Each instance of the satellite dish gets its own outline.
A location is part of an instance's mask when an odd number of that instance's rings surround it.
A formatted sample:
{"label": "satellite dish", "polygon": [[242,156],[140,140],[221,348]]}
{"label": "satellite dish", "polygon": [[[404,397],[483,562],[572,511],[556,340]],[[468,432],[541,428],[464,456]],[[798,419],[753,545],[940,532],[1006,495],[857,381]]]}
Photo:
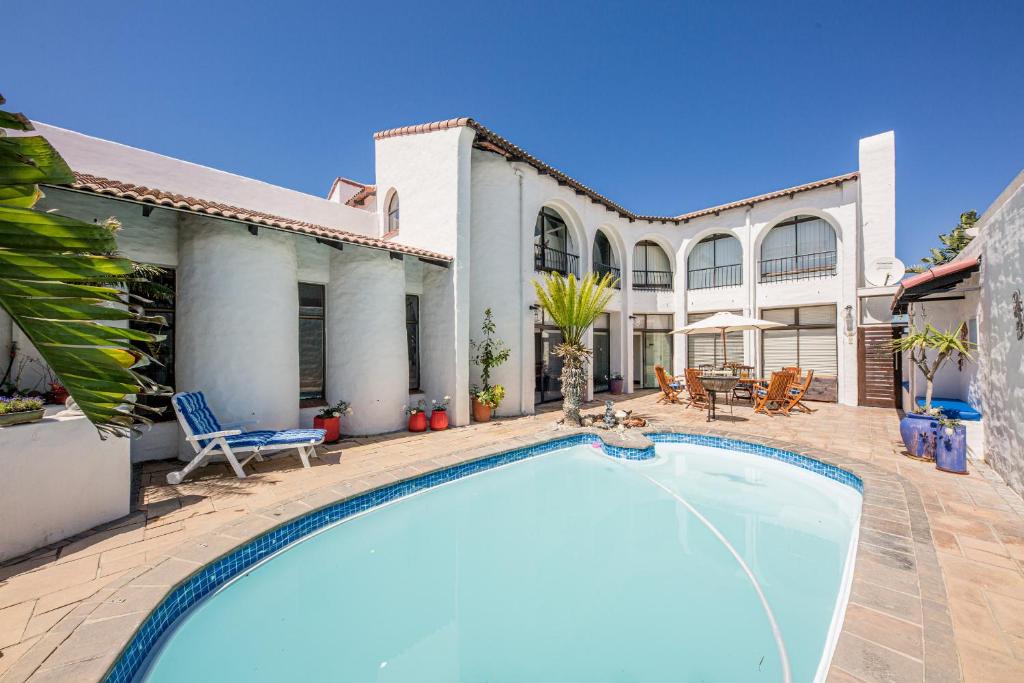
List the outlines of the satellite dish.
{"label": "satellite dish", "polygon": [[879,287],[883,287],[895,284],[901,280],[905,273],[906,269],[902,261],[895,257],[877,257],[865,268],[865,279],[869,285]]}

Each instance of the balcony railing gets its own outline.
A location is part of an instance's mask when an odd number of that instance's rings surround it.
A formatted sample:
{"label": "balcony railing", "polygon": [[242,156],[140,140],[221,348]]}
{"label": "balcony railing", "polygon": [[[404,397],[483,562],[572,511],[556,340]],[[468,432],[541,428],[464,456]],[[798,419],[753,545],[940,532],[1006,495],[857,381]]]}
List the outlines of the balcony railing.
{"label": "balcony railing", "polygon": [[742,285],[742,264],[729,265],[689,270],[687,276],[687,288],[692,289],[717,288]]}
{"label": "balcony railing", "polygon": [[811,254],[807,254],[759,261],[760,283],[767,283],[832,277],[836,275],[837,252],[831,251]]}
{"label": "balcony railing", "polygon": [[535,270],[560,273],[563,275],[567,275],[571,273],[578,275],[578,263],[579,259],[578,255],[537,244],[535,246]]}
{"label": "balcony railing", "polygon": [[672,290],[673,282],[673,275],[671,271],[640,270],[634,270],[632,286],[633,290]]}
{"label": "balcony railing", "polygon": [[603,277],[606,274],[610,274],[615,281],[614,287],[617,289],[621,289],[621,273],[620,268],[600,263],[595,263],[593,267],[593,271],[598,274],[599,277]]}

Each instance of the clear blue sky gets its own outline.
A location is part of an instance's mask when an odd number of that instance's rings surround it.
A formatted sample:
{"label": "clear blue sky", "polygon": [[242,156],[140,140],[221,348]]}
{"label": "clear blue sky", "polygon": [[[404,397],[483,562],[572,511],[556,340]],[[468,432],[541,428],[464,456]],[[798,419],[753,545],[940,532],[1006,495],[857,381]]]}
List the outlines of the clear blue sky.
{"label": "clear blue sky", "polygon": [[373,179],[372,131],[467,114],[633,211],[660,214],[679,213],[853,170],[857,164],[857,138],[894,128],[897,142],[898,255],[909,263],[917,261],[965,209],[983,210],[1024,165],[1024,3],[959,2],[653,3],[544,3],[312,2],[56,2],[36,0],[7,8],[24,42],[7,60],[0,86],[11,107],[42,121],[321,195],[336,174],[367,181]]}

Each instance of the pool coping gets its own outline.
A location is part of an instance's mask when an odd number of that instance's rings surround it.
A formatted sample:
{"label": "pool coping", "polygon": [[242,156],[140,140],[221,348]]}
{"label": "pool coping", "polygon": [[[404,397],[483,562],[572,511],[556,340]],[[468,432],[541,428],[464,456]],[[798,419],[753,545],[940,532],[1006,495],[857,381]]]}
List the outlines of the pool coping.
{"label": "pool coping", "polygon": [[[389,470],[309,491],[190,540],[153,567],[141,567],[126,574],[90,603],[80,605],[49,631],[32,649],[43,648],[37,669],[24,672],[20,680],[105,680],[135,635],[166,598],[213,563],[228,558],[250,543],[313,513],[384,490],[456,467],[511,454],[509,463],[565,446],[572,438],[586,444],[600,437],[609,456],[639,459],[638,452],[652,445],[646,435],[681,434],[710,437],[796,454],[855,475],[863,487],[864,498],[850,598],[827,680],[962,681],[946,593],[923,502],[915,486],[902,476],[857,459],[796,443],[685,424],[666,424],[622,433],[591,428],[576,430],[543,430],[534,435],[462,450],[407,466],[399,477]],[[879,613],[921,627],[920,643],[879,634],[876,617]],[[390,499],[435,485],[428,484],[392,495]],[[480,466],[479,471],[503,464]]]}

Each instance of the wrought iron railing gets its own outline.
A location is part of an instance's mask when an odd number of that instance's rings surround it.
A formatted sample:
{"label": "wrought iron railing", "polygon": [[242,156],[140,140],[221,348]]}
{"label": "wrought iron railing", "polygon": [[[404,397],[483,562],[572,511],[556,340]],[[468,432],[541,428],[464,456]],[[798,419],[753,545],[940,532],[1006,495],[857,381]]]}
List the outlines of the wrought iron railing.
{"label": "wrought iron railing", "polygon": [[633,290],[671,290],[673,286],[673,275],[671,271],[641,270],[634,270],[632,274],[633,275],[632,286]]}
{"label": "wrought iron railing", "polygon": [[620,268],[601,263],[595,263],[593,267],[593,271],[602,277],[606,274],[610,274],[614,278],[615,282],[614,287],[617,289],[621,289],[621,273]]}
{"label": "wrought iron railing", "polygon": [[759,261],[760,283],[766,283],[810,279],[817,279],[831,277],[836,275],[837,251],[828,251]]}
{"label": "wrought iron railing", "polygon": [[572,273],[579,276],[578,265],[579,259],[578,255],[537,244],[535,246],[535,270],[541,271],[556,272],[566,275]]}
{"label": "wrought iron railing", "polygon": [[699,269],[690,269],[687,274],[687,288],[692,289],[716,288],[742,285],[742,264],[730,265]]}

